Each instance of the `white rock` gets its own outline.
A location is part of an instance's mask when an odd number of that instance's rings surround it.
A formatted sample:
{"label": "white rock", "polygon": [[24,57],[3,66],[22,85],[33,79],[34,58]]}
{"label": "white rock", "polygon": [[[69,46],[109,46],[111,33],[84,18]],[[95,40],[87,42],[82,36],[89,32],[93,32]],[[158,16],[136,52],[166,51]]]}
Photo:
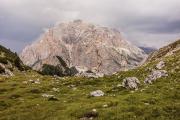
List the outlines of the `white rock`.
{"label": "white rock", "polygon": [[109,106],[106,104],[102,106],[105,108]]}
{"label": "white rock", "polygon": [[122,87],[123,85],[122,84],[118,84],[117,87]]}
{"label": "white rock", "polygon": [[21,83],[25,84],[28,84],[28,81],[24,81]]}
{"label": "white rock", "polygon": [[36,84],[40,84],[40,80],[39,79],[35,80],[30,79],[28,82]]}
{"label": "white rock", "polygon": [[104,92],[100,90],[97,90],[90,93],[90,95],[94,97],[97,97],[104,96]]}
{"label": "white rock", "polygon": [[97,112],[97,110],[96,109],[92,109],[93,112]]}
{"label": "white rock", "polygon": [[56,92],[59,92],[59,88],[53,88],[52,90]]}
{"label": "white rock", "polygon": [[164,61],[160,61],[156,66],[157,69],[161,69],[165,66],[165,62]]}
{"label": "white rock", "polygon": [[54,95],[46,94],[42,94],[42,98],[43,97],[47,98],[54,97]]}

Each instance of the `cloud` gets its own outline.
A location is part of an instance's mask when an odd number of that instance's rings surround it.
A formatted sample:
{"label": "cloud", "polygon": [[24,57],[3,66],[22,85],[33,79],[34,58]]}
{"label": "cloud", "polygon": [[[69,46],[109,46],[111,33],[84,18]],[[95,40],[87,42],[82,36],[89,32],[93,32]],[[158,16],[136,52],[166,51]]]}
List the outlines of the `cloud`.
{"label": "cloud", "polygon": [[[36,39],[43,31],[44,28],[51,27],[56,23],[66,21],[77,19],[82,19],[93,23],[118,29],[124,33],[126,38],[136,44],[139,45],[153,46],[160,47],[165,44],[169,41],[176,39],[180,36],[180,1],[178,0],[0,0],[0,37],[1,41],[6,39],[6,45],[11,47],[16,50],[23,49],[24,45],[29,43]],[[12,46],[10,45],[12,41],[15,43],[23,43],[23,44]],[[5,42],[1,42],[2,44]]]}

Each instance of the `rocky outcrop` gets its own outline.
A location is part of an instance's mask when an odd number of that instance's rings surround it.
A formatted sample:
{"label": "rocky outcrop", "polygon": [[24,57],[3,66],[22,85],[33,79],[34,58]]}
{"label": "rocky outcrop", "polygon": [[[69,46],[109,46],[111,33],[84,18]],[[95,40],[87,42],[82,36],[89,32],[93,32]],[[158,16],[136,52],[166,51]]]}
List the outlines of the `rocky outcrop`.
{"label": "rocky outcrop", "polygon": [[15,75],[11,72],[12,71],[7,68],[6,67],[4,64],[0,63],[0,75],[9,76],[13,76]]}
{"label": "rocky outcrop", "polygon": [[128,77],[124,79],[122,83],[122,86],[128,89],[138,89],[139,84],[140,86],[140,81],[135,77]]}
{"label": "rocky outcrop", "polygon": [[180,52],[180,39],[166,46],[159,49],[159,50],[152,53],[148,56],[147,61],[152,61],[160,59],[167,56],[173,55],[173,54],[178,52],[179,50]]}
{"label": "rocky outcrop", "polygon": [[163,77],[167,77],[168,75],[168,74],[166,70],[153,70],[151,74],[144,80],[144,83],[151,84],[159,78]]}
{"label": "rocky outcrop", "polygon": [[40,37],[37,41],[26,47],[23,51],[20,56],[21,60],[27,65],[31,67],[36,70],[42,70],[43,64],[58,65],[53,59],[54,56],[60,56],[65,62],[69,68],[76,66],[85,67],[89,70],[94,70],[98,73],[109,74],[126,69],[129,69],[137,66],[146,58],[146,54],[142,50],[123,39],[119,31],[116,30],[87,23],[80,20],[76,20],[68,23],[62,23],[50,29]]}
{"label": "rocky outcrop", "polygon": [[74,76],[80,76],[90,78],[97,78],[102,77],[105,75],[102,73],[97,73],[96,70],[87,70],[89,69],[85,67],[81,68],[83,67],[74,66],[76,67],[72,67],[70,70],[72,71],[70,72],[76,75]]}
{"label": "rocky outcrop", "polygon": [[26,65],[25,67],[22,62],[18,56],[17,53],[13,53],[11,50],[4,47],[0,45],[0,62],[2,67],[2,65],[4,66],[8,69],[17,69],[21,71],[29,69]]}

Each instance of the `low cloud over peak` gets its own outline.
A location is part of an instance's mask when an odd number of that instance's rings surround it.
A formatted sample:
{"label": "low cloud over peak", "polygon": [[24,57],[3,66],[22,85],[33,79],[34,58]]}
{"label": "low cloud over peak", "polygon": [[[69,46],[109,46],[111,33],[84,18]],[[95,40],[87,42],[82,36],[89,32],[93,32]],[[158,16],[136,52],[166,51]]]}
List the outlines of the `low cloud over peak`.
{"label": "low cloud over peak", "polygon": [[0,0],[0,44],[3,44],[19,52],[26,44],[30,43],[38,37],[40,33],[42,33],[44,28],[48,27],[52,27],[55,23],[59,22],[68,21],[76,19],[82,19],[93,23],[118,29],[125,34],[123,35],[130,41],[140,46],[160,47],[180,37],[180,1],[178,0],[37,0]]}

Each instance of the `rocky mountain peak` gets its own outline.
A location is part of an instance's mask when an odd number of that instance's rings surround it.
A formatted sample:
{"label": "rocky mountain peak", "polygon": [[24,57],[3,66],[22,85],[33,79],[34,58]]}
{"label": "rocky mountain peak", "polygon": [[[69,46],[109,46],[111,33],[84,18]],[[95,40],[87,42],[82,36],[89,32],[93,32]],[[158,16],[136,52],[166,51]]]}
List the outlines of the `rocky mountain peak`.
{"label": "rocky mountain peak", "polygon": [[51,28],[40,37],[37,41],[26,47],[24,49],[20,56],[23,62],[27,65],[32,67],[37,70],[41,70],[43,65],[44,64],[48,64],[56,66],[59,64],[57,60],[53,60],[54,56],[58,56],[62,58],[65,62],[69,68],[75,66],[85,67],[89,70],[95,71],[99,73],[107,74],[111,74],[118,71],[132,68],[139,65],[146,57],[146,55],[143,51],[126,40],[123,39],[119,31],[117,30],[99,26],[88,23],[81,20],[76,20],[69,22],[65,23],[61,23]]}

